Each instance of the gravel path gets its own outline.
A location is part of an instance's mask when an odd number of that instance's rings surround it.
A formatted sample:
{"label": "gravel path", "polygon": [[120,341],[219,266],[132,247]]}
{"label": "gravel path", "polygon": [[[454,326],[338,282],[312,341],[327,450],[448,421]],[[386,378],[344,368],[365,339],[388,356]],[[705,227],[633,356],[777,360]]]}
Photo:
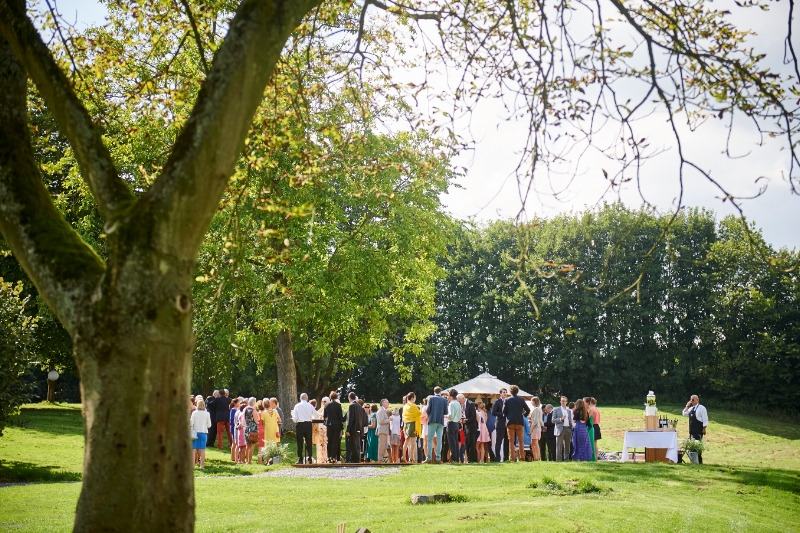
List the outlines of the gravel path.
{"label": "gravel path", "polygon": [[361,479],[377,477],[396,473],[400,471],[400,467],[349,467],[337,468],[284,468],[255,475],[251,477],[277,477],[300,478],[320,478],[342,480]]}

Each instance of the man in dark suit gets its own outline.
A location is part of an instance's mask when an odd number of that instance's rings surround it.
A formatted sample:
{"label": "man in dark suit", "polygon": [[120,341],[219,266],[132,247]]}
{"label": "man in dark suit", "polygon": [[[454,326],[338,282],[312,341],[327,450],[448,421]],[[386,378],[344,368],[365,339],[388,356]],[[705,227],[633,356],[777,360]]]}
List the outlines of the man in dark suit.
{"label": "man in dark suit", "polygon": [[227,434],[228,440],[228,447],[230,447],[232,440],[229,421],[230,417],[230,407],[231,399],[228,390],[224,389],[220,395],[214,398],[213,405],[213,409],[216,413],[216,422],[217,446],[220,451],[223,447],[223,436]]}
{"label": "man in dark suit", "polygon": [[547,404],[543,410],[543,418],[542,435],[539,443],[541,460],[555,461],[556,435],[555,437],[554,429],[555,425],[552,418],[553,407],[551,404]]}
{"label": "man in dark suit", "polygon": [[325,408],[323,412],[323,417],[327,432],[327,452],[329,461],[334,462],[341,462],[341,436],[345,420],[342,407],[338,400],[338,393],[331,391],[330,398],[331,400]]}
{"label": "man in dark suit", "polygon": [[357,401],[356,393],[350,392],[348,396],[350,403],[348,410],[346,422],[346,463],[360,463],[360,458],[361,435],[364,426],[363,423],[364,411]]}
{"label": "man in dark suit", "polygon": [[212,396],[206,397],[206,409],[209,413],[211,421],[211,426],[208,430],[207,447],[213,447],[216,437],[216,421],[217,415],[214,403],[215,399],[220,396],[219,390],[215,390]]}
{"label": "man in dark suit", "polygon": [[462,405],[463,413],[463,424],[465,436],[465,442],[468,462],[473,464],[477,463],[477,450],[476,446],[477,442],[478,425],[477,418],[477,410],[475,404],[459,394],[459,400]]}
{"label": "man in dark suit", "polygon": [[[494,403],[492,409],[492,413],[496,418],[495,429],[496,427],[496,436],[495,449],[494,453],[496,462],[501,462],[501,458],[508,460],[509,454],[509,443],[506,428],[506,418],[503,413],[504,404],[507,397],[507,390],[504,388],[500,390],[500,397]],[[501,456],[501,448],[502,446],[503,455]]]}
{"label": "man in dark suit", "polygon": [[507,422],[506,426],[510,447],[510,462],[524,459],[524,423],[523,418],[527,417],[530,413],[530,409],[524,399],[518,395],[519,391],[519,387],[515,385],[510,386],[511,397],[506,399],[503,411]]}

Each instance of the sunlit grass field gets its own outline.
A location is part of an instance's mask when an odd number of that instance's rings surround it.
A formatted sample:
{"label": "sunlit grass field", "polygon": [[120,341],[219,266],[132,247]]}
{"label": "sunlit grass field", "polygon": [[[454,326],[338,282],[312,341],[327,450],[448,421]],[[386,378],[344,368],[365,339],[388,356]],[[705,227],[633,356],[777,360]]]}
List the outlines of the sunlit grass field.
{"label": "sunlit grass field", "polygon": [[[363,480],[343,480],[261,477],[257,475],[275,467],[232,465],[227,451],[209,450],[208,467],[196,478],[197,532],[336,531],[337,524],[346,523],[348,533],[366,525],[372,532],[556,531],[560,532],[675,531],[800,531],[800,425],[711,409],[704,465],[533,463],[445,466],[441,465],[403,467],[398,473]],[[0,530],[25,531],[69,531],[78,494],[83,451],[82,426],[79,406],[39,406],[23,409],[24,427],[9,427],[0,439],[0,480],[38,482],[0,487]],[[643,428],[642,408],[601,406],[603,437],[601,450],[620,451],[624,430]],[[411,493],[447,492],[460,496],[461,502],[413,507],[409,502]],[[660,407],[660,413],[677,417],[680,408]],[[686,435],[687,421],[682,418],[678,436]]]}

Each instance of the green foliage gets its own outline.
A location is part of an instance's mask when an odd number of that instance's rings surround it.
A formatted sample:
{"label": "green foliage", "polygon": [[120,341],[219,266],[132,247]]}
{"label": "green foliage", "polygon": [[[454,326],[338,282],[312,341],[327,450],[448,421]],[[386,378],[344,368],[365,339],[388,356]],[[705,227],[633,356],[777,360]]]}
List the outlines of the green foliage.
{"label": "green foliage", "polygon": [[262,464],[266,464],[271,458],[280,457],[282,462],[288,462],[292,457],[292,453],[289,449],[289,444],[282,444],[268,440],[260,452],[260,459]]}
{"label": "green foliage", "polygon": [[600,209],[521,224],[501,220],[477,228],[462,227],[443,265],[448,274],[437,287],[437,331],[432,339],[432,355],[439,368],[464,365],[463,375],[470,376],[486,371],[545,396],[562,393],[570,397],[590,394],[606,402],[641,400],[649,389],[657,391],[660,398],[683,398],[693,393],[730,401],[748,400],[773,408],[794,412],[798,403],[800,368],[797,306],[800,290],[797,273],[777,271],[765,258],[778,257],[784,265],[797,261],[797,253],[771,250],[761,239],[752,247],[739,221],[729,217],[717,223],[710,212],[686,210],[673,220],[650,212],[637,212],[615,204]]}
{"label": "green foliage", "polygon": [[19,408],[27,399],[27,392],[22,378],[31,356],[30,348],[32,336],[37,326],[37,319],[26,315],[25,310],[26,301],[23,297],[23,284],[19,282],[13,285],[0,278],[0,436],[11,418],[19,412]]}
{"label": "green foliage", "polygon": [[705,441],[689,438],[681,440],[681,447],[684,451],[689,452],[696,452],[701,453],[706,450],[706,446],[704,442]]}

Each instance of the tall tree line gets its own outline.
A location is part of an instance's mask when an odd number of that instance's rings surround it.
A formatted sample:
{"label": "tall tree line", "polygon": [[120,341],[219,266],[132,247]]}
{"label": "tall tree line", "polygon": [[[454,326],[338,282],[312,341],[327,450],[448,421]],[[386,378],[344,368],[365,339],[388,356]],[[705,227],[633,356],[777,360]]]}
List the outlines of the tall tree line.
{"label": "tall tree line", "polygon": [[798,302],[800,290],[797,273],[774,268],[781,260],[796,261],[791,252],[772,249],[755,229],[730,216],[718,221],[710,210],[685,210],[672,221],[651,212],[634,211],[615,203],[599,209],[520,224],[502,220],[479,226],[462,225],[442,262],[448,275],[437,284],[437,328],[407,387],[397,385],[397,377],[368,371],[356,376],[354,388],[372,393],[376,376],[385,391],[450,384],[485,371],[547,397],[562,393],[571,396],[590,394],[609,402],[638,400],[651,388],[666,399],[698,393],[721,402],[746,402],[791,412],[800,392],[800,338]]}

